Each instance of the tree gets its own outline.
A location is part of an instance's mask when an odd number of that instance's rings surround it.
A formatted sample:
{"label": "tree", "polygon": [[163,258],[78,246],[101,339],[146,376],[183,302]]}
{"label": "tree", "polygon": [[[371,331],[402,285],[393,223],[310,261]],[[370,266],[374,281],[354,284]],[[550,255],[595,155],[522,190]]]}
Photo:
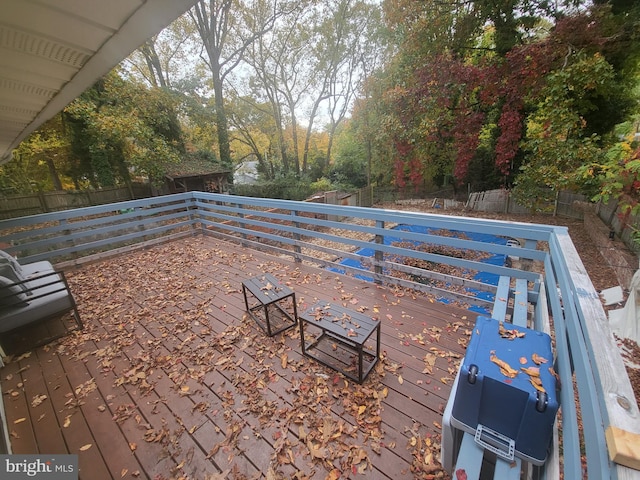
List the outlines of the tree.
{"label": "tree", "polygon": [[272,30],[276,20],[283,14],[279,0],[275,0],[271,3],[267,0],[200,0],[194,5],[189,14],[201,38],[204,51],[207,55],[203,59],[210,69],[214,95],[219,154],[221,162],[225,165],[232,165],[228,123],[224,101],[225,95],[224,84],[243,59],[247,48],[263,35]]}
{"label": "tree", "polygon": [[270,110],[270,106],[255,104],[252,98],[233,98],[228,121],[234,130],[234,138],[232,144],[237,154],[239,163],[253,155],[258,163],[258,170],[266,180],[274,180],[276,170],[274,164],[268,159],[271,157],[273,133],[276,129]]}
{"label": "tree", "polygon": [[537,110],[528,117],[526,138],[523,143],[523,148],[529,153],[527,162],[518,178],[514,194],[520,204],[535,207],[550,193],[565,189],[577,190],[576,172],[583,164],[598,163],[602,153],[599,136],[593,134],[589,135],[584,115],[596,108],[590,99],[597,95],[606,97],[614,76],[613,68],[600,54],[588,55],[582,54],[563,69],[551,72],[546,78],[546,84],[539,94],[540,101]]}
{"label": "tree", "polygon": [[197,31],[187,14],[179,17],[160,33],[149,39],[128,57],[122,64],[129,74],[148,83],[152,87],[179,89],[179,84],[187,78],[193,77],[197,78],[201,75],[199,65],[193,62],[193,58],[197,58],[200,47],[197,41]]}
{"label": "tree", "polygon": [[365,143],[358,141],[352,125],[350,121],[347,121],[341,126],[339,134],[336,139],[336,150],[335,161],[330,171],[330,180],[335,184],[360,188],[365,186],[369,183],[367,151]]}
{"label": "tree", "polygon": [[[310,87],[304,75],[309,71],[299,70],[300,65],[307,65],[301,56],[305,50],[304,45],[305,30],[300,27],[304,24],[305,14],[307,3],[302,2],[294,12],[280,20],[271,34],[260,37],[248,50],[245,59],[252,69],[252,75],[249,81],[250,92],[261,105],[264,111],[272,116],[274,130],[273,139],[285,172],[292,171],[291,162],[293,162],[293,170],[296,175],[300,173],[300,166],[296,140],[297,128],[296,108],[300,101],[303,91]],[[285,138],[285,128],[287,123],[293,124],[293,154],[289,155],[289,143]]]}
{"label": "tree", "polygon": [[177,161],[184,149],[179,125],[175,116],[175,98],[162,89],[148,89],[141,85],[124,79],[113,71],[64,109],[64,117],[71,132],[71,147],[75,161],[71,173],[78,188],[86,181],[95,188],[121,184],[130,185],[132,173],[138,176],[146,176],[155,181],[161,181],[168,166]]}
{"label": "tree", "polygon": [[[389,29],[401,43],[398,53],[376,82],[369,83],[371,110],[377,110],[385,119],[382,124],[391,149],[390,165],[398,186],[414,185],[452,172],[458,183],[473,182],[479,173],[483,175],[482,187],[511,186],[517,181],[519,192],[528,191],[529,198],[539,198],[540,190],[581,186],[575,177],[576,168],[583,162],[598,157],[615,124],[623,120],[633,102],[629,101],[628,74],[622,75],[615,65],[625,65],[625,72],[632,71],[631,63],[620,51],[634,35],[631,25],[603,6],[569,12],[556,12],[556,23],[548,29],[549,11],[544,3],[484,0],[471,3],[419,2],[385,3]],[[383,157],[390,147],[378,146],[378,156]]]}
{"label": "tree", "polygon": [[11,167],[7,168],[16,176],[12,182],[13,190],[20,192],[32,192],[35,186],[36,191],[55,190],[63,190],[63,182],[61,177],[67,167],[66,163],[68,156],[69,145],[61,115],[58,114],[48,121],[40,128],[21,143],[13,154],[16,163],[10,161]]}

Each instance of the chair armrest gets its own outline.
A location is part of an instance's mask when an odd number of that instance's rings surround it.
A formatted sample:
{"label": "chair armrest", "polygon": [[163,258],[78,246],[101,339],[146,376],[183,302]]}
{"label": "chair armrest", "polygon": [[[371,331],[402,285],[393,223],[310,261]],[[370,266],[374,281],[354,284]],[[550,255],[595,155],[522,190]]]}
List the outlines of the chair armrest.
{"label": "chair armrest", "polygon": [[67,292],[70,297],[71,293],[64,272],[51,270],[30,275],[23,280],[11,282],[3,282],[0,286],[0,307],[17,307],[24,306],[33,301],[42,298],[61,292]]}

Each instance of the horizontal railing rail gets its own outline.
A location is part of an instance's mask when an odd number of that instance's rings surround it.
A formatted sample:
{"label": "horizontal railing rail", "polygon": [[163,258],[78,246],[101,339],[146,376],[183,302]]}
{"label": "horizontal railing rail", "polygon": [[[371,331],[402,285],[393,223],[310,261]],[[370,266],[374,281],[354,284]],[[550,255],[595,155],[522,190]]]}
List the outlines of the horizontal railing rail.
{"label": "horizontal railing rail", "polygon": [[[551,226],[380,209],[190,192],[182,194],[143,199],[0,221],[0,244],[24,263],[45,259],[64,268],[177,238],[197,234],[211,235],[252,248],[265,250],[375,282],[416,289],[446,300],[491,312],[500,275],[520,280],[519,285],[526,283],[530,319],[538,330],[551,322],[556,348],[555,366],[561,380],[561,402],[560,443],[551,457],[559,461],[565,479],[582,478],[584,467],[590,478],[640,479],[640,472],[621,464],[633,464],[634,459],[621,454],[619,431],[634,443],[640,438],[640,416],[631,385],[600,301],[565,227]],[[558,465],[537,472],[534,478],[558,478]],[[517,239],[521,247],[513,246],[509,239]],[[586,467],[581,462],[586,451]]]}

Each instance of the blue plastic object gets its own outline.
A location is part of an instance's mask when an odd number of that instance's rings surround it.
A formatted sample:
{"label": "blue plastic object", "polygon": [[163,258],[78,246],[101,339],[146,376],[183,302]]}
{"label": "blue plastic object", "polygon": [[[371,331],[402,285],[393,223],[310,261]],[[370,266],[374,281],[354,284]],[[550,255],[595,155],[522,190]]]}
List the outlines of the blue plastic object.
{"label": "blue plastic object", "polygon": [[[553,427],[558,407],[556,392],[556,379],[550,368],[553,364],[551,338],[545,333],[506,323],[502,325],[504,336],[500,332],[500,321],[486,317],[478,317],[461,368],[453,406],[451,423],[454,427],[474,434],[477,442],[501,457],[511,461],[516,456],[539,466],[546,460],[553,432]],[[538,389],[534,385],[536,373],[541,384]]]}

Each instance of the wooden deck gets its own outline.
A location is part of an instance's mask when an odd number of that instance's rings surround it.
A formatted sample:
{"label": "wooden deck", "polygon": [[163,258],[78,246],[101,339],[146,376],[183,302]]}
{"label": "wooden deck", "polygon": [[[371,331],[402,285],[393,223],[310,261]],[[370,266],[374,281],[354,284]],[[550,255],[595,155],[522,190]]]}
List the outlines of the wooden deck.
{"label": "wooden deck", "polygon": [[[344,478],[443,478],[439,463],[440,423],[452,383],[476,314],[402,290],[393,290],[201,236],[131,253],[67,273],[86,330],[13,360],[0,370],[2,392],[13,453],[78,453],[81,479],[135,478],[161,479]],[[241,280],[264,272],[272,273],[296,292],[298,312],[319,300],[338,303],[382,320],[382,360],[361,386],[301,355],[298,328],[270,338],[245,314]]]}

